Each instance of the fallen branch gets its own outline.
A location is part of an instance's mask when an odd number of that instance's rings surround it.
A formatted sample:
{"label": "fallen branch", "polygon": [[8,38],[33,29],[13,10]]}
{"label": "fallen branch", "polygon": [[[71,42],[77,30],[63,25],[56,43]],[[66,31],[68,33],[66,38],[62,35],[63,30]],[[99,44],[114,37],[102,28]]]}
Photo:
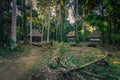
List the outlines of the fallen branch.
{"label": "fallen branch", "polygon": [[76,70],[82,69],[95,63],[107,57],[107,54],[104,55],[104,56],[100,58],[90,62],[83,65],[79,67],[70,69],[68,68],[62,68],[61,71],[62,72],[65,74],[67,74],[71,72],[78,71]]}
{"label": "fallen branch", "polygon": [[115,78],[120,79],[120,77],[115,75],[109,74],[111,75],[104,75],[106,76],[110,76]]}
{"label": "fallen branch", "polygon": [[106,75],[102,74],[100,75],[92,73],[87,71],[82,71],[85,73],[89,75],[101,78],[107,78],[104,76],[110,76],[115,78],[120,79],[120,77],[115,75],[109,74],[111,75]]}
{"label": "fallen branch", "polygon": [[88,71],[83,71],[84,73],[92,76],[102,78],[107,78],[105,76],[96,74],[94,73],[92,73]]}

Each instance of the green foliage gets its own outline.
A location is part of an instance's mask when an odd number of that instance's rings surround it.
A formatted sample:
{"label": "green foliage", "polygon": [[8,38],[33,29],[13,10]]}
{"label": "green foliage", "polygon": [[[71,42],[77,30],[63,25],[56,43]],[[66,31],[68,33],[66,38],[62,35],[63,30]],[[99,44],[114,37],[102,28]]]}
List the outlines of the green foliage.
{"label": "green foliage", "polygon": [[0,48],[5,48],[10,47],[10,33],[11,27],[10,29],[11,21],[11,11],[10,13],[11,8],[10,4],[10,0],[2,0],[0,3],[0,37],[1,35],[0,42]]}
{"label": "green foliage", "polygon": [[67,48],[63,45],[61,46],[60,47],[60,53],[63,55],[67,50]]}
{"label": "green foliage", "polygon": [[105,27],[104,26],[102,16],[100,16],[94,13],[90,13],[86,16],[86,20],[90,23],[88,24],[98,27],[98,29],[103,30],[104,30]]}
{"label": "green foliage", "polygon": [[3,55],[5,53],[3,49],[0,49],[0,55]]}
{"label": "green foliage", "polygon": [[49,56],[46,61],[47,64],[49,64],[50,60],[51,60]]}
{"label": "green foliage", "polygon": [[20,46],[18,46],[13,49],[8,49],[10,48],[6,49],[0,49],[0,56],[3,56],[8,54],[17,53],[23,53],[25,51],[23,47],[19,45]]}
{"label": "green foliage", "polygon": [[24,51],[24,48],[21,46],[20,45],[16,46],[13,50],[15,51],[22,52]]}
{"label": "green foliage", "polygon": [[120,44],[120,34],[118,34],[120,33],[116,34],[116,43],[119,44]]}

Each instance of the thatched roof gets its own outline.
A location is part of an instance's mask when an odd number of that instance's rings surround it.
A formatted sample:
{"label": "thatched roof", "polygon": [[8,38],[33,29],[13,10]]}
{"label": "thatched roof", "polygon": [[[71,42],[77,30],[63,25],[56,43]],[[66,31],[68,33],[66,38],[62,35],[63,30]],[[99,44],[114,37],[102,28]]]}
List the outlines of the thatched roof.
{"label": "thatched roof", "polygon": [[100,31],[93,31],[93,33],[91,33],[90,37],[95,38],[96,38],[100,37],[101,33]]}
{"label": "thatched roof", "polygon": [[75,36],[75,31],[72,31],[68,33],[67,36],[68,37]]}
{"label": "thatched roof", "polygon": [[[36,37],[41,36],[43,35],[38,31],[40,30],[37,29],[33,29],[32,32],[32,36],[38,36]],[[30,33],[27,35],[30,36]]]}

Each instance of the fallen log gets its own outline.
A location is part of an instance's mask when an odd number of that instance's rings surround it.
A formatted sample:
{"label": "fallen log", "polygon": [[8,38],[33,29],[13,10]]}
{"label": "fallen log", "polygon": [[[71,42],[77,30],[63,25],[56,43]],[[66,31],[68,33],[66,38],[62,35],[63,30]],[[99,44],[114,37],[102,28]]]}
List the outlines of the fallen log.
{"label": "fallen log", "polygon": [[104,55],[104,56],[100,58],[90,62],[83,65],[79,67],[71,68],[73,69],[67,68],[62,68],[59,70],[65,74],[67,74],[81,69],[86,68],[86,67],[91,65],[107,57],[107,54]]}
{"label": "fallen log", "polygon": [[111,74],[109,75],[104,75],[107,76],[113,77],[119,79],[120,79],[120,76],[116,76],[116,75]]}

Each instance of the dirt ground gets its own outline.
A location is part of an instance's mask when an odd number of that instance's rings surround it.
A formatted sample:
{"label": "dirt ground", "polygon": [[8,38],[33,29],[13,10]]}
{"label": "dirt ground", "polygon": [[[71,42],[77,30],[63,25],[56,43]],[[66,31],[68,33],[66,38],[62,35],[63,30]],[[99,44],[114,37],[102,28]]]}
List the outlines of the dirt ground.
{"label": "dirt ground", "polygon": [[[24,55],[20,57],[14,57],[17,55],[12,54],[14,55],[9,55],[2,57],[0,55],[0,80],[21,80],[21,78],[26,77],[26,75],[32,67],[36,64],[38,64],[41,59],[43,59],[42,56],[43,58],[43,54],[46,54],[44,55],[49,54],[47,53],[51,51],[47,50],[47,47],[43,46],[45,47],[32,46],[28,46],[28,48],[30,51],[29,53],[29,50],[27,54],[26,52],[27,55]],[[98,55],[98,57],[104,56],[103,55],[103,54],[100,49],[93,48],[82,46],[84,47],[70,47],[70,54],[73,54],[77,56],[83,56],[84,54],[88,55],[87,54],[95,55],[94,54]],[[93,52],[94,50],[94,53],[89,53],[92,52]],[[120,52],[119,50],[118,53]]]}
{"label": "dirt ground", "polygon": [[32,49],[29,54],[30,55],[25,56],[27,55],[21,57],[15,58],[11,58],[13,57],[7,58],[10,56],[4,57],[0,57],[0,80],[18,80],[22,77],[26,75],[25,74],[29,71],[30,68],[36,64],[37,64],[40,59],[42,54],[44,53],[42,52],[40,47],[33,47],[30,49]]}

